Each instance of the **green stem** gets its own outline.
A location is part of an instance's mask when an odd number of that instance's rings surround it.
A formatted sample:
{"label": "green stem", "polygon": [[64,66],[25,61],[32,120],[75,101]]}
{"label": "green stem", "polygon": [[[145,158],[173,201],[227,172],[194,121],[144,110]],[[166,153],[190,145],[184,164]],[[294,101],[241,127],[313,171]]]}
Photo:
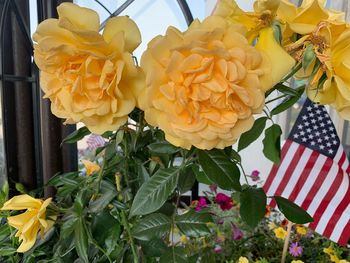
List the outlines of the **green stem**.
{"label": "green stem", "polygon": [[129,224],[126,217],[125,211],[122,210],[121,213],[121,217],[123,226],[124,226],[127,233],[128,238],[132,252],[133,256],[133,262],[135,263],[139,263],[137,251],[135,244],[133,240]]}
{"label": "green stem", "polygon": [[250,185],[248,181],[247,174],[246,174],[242,164],[239,162],[238,165],[239,165],[241,170],[242,170],[245,180],[248,185]]}
{"label": "green stem", "polygon": [[277,97],[273,99],[269,100],[266,102],[264,103],[267,104],[268,104],[275,101],[285,97],[289,95],[286,94],[284,94],[282,95]]}

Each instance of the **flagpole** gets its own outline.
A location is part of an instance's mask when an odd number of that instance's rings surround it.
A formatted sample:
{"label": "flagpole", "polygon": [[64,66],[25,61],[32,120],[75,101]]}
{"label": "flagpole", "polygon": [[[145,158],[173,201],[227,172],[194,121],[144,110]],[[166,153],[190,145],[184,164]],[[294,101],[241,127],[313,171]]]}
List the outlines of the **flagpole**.
{"label": "flagpole", "polygon": [[287,231],[287,235],[284,242],[283,252],[282,254],[281,263],[285,263],[287,252],[289,246],[289,242],[291,233],[292,225],[294,224],[290,221],[288,222]]}

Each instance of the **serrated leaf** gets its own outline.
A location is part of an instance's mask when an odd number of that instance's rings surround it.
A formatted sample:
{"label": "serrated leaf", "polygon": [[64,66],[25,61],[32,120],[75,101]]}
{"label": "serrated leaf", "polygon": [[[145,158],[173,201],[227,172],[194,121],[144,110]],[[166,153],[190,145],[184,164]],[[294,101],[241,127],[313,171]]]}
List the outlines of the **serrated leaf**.
{"label": "serrated leaf", "polygon": [[91,133],[88,129],[87,127],[83,127],[79,129],[70,134],[65,138],[63,139],[62,144],[65,143],[70,144],[75,143]]}
{"label": "serrated leaf", "polygon": [[148,148],[152,153],[161,154],[173,154],[179,151],[181,149],[173,145],[166,141],[161,141],[163,142],[156,142],[149,145],[148,144]]}
{"label": "serrated leaf", "polygon": [[260,221],[264,218],[267,199],[265,192],[262,188],[256,188],[250,187],[243,190],[240,194],[240,213],[242,220],[252,227],[256,227]]}
{"label": "serrated leaf", "polygon": [[279,196],[274,196],[274,198],[277,204],[279,209],[285,216],[288,220],[297,224],[305,224],[311,222],[313,222],[313,218],[304,210],[302,208],[283,197]]}
{"label": "serrated leaf", "polygon": [[240,172],[238,168],[235,163],[230,160],[230,159],[224,152],[217,149],[214,149],[209,151],[199,150],[198,152],[199,162],[203,170],[207,176],[212,182],[216,184],[221,188],[227,190],[234,190],[239,191],[241,190],[240,179]]}
{"label": "serrated leaf", "polygon": [[259,137],[262,133],[266,125],[267,117],[263,117],[256,119],[252,128],[246,132],[242,134],[239,140],[238,147],[238,151],[240,151],[245,148],[247,147],[253,142],[259,138]]}
{"label": "serrated leaf", "polygon": [[165,202],[170,194],[175,190],[177,183],[179,170],[176,168],[168,168],[166,169],[160,169],[145,183],[141,187],[136,194],[132,206],[130,210],[130,217],[137,215],[143,215],[151,213],[155,211],[161,207]]}
{"label": "serrated leaf", "polygon": [[198,213],[192,210],[182,215],[177,215],[175,218],[175,223],[176,225],[180,230],[182,232],[187,236],[192,237],[200,237],[206,235],[210,233],[210,231],[207,226],[207,223],[212,222],[213,219],[209,213]]}
{"label": "serrated leaf", "polygon": [[180,171],[180,173],[178,181],[178,189],[179,189],[181,194],[186,192],[190,190],[193,186],[196,180],[196,176],[191,166],[188,166],[186,167]]}
{"label": "serrated leaf", "polygon": [[275,163],[279,163],[280,161],[280,151],[281,153],[280,139],[282,132],[282,131],[279,125],[275,124],[272,125],[272,126],[265,130],[265,137],[263,140],[263,152],[266,158],[270,160]]}
{"label": "serrated leaf", "polygon": [[74,239],[76,251],[80,259],[85,263],[89,263],[88,254],[88,237],[86,229],[85,223],[82,218],[79,218],[76,224],[74,232],[76,234],[74,235],[75,239]]}
{"label": "serrated leaf", "polygon": [[305,85],[303,85],[296,89],[294,90],[296,90],[298,94],[294,96],[289,96],[281,103],[277,106],[271,111],[271,115],[276,115],[286,110],[296,103],[300,98],[304,92],[305,88]]}
{"label": "serrated leaf", "polygon": [[171,222],[170,218],[164,215],[159,213],[155,213],[148,216],[144,218],[133,228],[132,235],[136,238],[141,240],[145,240],[145,241],[157,238],[159,238],[159,239],[163,237],[169,233],[171,229]]}

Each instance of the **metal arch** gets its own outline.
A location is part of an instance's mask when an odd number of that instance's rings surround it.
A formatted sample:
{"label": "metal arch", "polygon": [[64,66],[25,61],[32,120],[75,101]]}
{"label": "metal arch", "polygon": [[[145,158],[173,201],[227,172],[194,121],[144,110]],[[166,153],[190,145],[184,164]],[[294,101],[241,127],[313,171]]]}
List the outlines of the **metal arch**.
{"label": "metal arch", "polygon": [[178,4],[179,5],[181,10],[183,14],[185,19],[188,26],[192,23],[194,19],[193,18],[192,13],[188,5],[186,0],[177,0]]}

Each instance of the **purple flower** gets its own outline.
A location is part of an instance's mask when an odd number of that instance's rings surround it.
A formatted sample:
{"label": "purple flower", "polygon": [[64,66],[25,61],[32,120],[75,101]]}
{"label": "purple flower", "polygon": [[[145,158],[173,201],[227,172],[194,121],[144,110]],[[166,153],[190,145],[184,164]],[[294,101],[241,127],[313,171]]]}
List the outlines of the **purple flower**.
{"label": "purple flower", "polygon": [[200,197],[196,205],[195,209],[197,212],[202,210],[202,208],[207,207],[207,202],[205,198],[204,197]]}
{"label": "purple flower", "polygon": [[251,174],[251,177],[253,181],[258,181],[260,179],[259,174],[260,176],[260,172],[257,170],[253,170]]}
{"label": "purple flower", "polygon": [[232,239],[234,240],[238,240],[242,239],[243,235],[243,232],[233,223],[231,223],[232,231]]}
{"label": "purple flower", "polygon": [[218,193],[216,196],[216,203],[219,204],[221,209],[224,210],[229,210],[233,207],[233,203],[232,198],[222,193]]}
{"label": "purple flower", "polygon": [[292,256],[297,257],[301,255],[303,251],[303,248],[300,246],[299,246],[298,242],[294,242],[296,243],[292,243],[289,248],[289,252]]}
{"label": "purple flower", "polygon": [[222,247],[220,245],[216,245],[214,249],[214,252],[218,254],[222,252]]}

